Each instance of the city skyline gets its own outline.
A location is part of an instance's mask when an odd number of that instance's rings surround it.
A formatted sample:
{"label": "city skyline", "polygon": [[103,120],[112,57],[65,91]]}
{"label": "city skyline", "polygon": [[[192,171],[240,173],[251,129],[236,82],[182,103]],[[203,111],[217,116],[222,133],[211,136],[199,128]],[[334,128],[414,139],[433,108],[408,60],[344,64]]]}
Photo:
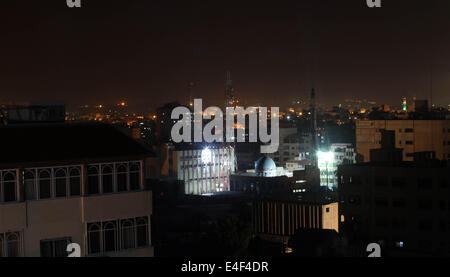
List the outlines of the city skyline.
{"label": "city skyline", "polygon": [[398,1],[384,4],[381,9],[368,9],[364,1],[335,1],[323,0],[319,2],[289,1],[278,3],[224,1],[170,4],[162,2],[143,3],[138,1],[106,1],[86,2],[80,9],[68,9],[64,1],[50,1],[10,3],[1,11],[0,28],[5,38],[1,47],[3,63],[0,67],[2,102],[59,101],[72,105],[113,103],[124,100],[143,108],[156,108],[165,103],[176,100],[182,103],[189,99],[189,83],[193,82],[192,95],[214,105],[222,104],[225,97],[226,70],[231,70],[236,97],[245,100],[245,105],[277,101],[279,106],[288,106],[292,99],[308,99],[311,87],[316,87],[318,104],[332,105],[345,98],[371,99],[379,103],[397,104],[403,96],[430,100],[430,91],[433,90],[432,104],[447,106],[450,101],[450,74],[447,49],[450,44],[448,33],[450,22],[445,13],[449,4],[444,1]]}

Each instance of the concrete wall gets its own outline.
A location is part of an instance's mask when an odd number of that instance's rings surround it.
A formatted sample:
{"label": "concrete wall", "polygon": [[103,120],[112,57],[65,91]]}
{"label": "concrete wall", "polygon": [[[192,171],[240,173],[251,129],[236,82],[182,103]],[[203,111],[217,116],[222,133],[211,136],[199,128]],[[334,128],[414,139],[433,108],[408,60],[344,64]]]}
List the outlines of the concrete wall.
{"label": "concrete wall", "polygon": [[[67,237],[71,237],[73,243],[78,243],[81,247],[82,256],[84,256],[86,247],[86,237],[85,229],[86,223],[144,216],[150,217],[152,213],[152,191],[138,191],[134,192],[119,193],[81,197],[41,200],[7,204],[0,205],[0,232],[17,231],[23,231],[23,256],[29,256],[36,257],[40,256],[40,241],[46,239],[51,239]],[[153,247],[147,247],[122,251],[112,254],[115,256],[153,256]],[[152,236],[149,231],[149,238]]]}

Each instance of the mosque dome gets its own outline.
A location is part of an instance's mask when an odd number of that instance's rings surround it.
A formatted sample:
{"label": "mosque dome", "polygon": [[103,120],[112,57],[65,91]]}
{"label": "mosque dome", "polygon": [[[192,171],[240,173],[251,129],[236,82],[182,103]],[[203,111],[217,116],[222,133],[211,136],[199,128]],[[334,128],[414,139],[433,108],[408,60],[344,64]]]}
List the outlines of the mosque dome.
{"label": "mosque dome", "polygon": [[255,162],[255,175],[260,176],[275,176],[276,172],[276,165],[274,161],[270,158],[266,156],[264,156],[260,158]]}

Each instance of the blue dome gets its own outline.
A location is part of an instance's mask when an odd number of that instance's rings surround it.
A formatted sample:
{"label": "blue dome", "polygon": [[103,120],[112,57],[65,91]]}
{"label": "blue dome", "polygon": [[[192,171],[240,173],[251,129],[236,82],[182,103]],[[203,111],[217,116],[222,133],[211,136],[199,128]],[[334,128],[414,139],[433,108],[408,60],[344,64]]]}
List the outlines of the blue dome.
{"label": "blue dome", "polygon": [[271,158],[264,156],[260,158],[255,162],[255,174],[257,175],[261,175],[265,176],[268,175],[263,173],[265,172],[276,171],[276,165],[274,161]]}

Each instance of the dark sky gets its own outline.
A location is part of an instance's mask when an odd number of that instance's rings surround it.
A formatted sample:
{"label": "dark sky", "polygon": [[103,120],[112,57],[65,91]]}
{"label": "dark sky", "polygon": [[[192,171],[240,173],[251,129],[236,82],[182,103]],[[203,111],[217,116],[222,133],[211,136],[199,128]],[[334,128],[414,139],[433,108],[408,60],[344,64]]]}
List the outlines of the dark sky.
{"label": "dark sky", "polygon": [[231,70],[237,96],[244,99],[244,104],[286,105],[296,98],[306,98],[313,81],[317,88],[318,100],[325,104],[342,103],[344,99],[353,97],[373,99],[380,103],[399,104],[401,96],[429,98],[431,67],[433,71],[433,103],[445,105],[450,104],[450,0],[421,1],[401,0],[382,0],[382,8],[368,9],[365,0],[254,1],[250,0],[161,1],[157,0],[82,0],[82,9],[68,9],[64,0],[35,0],[31,1],[9,1],[0,5],[0,102],[38,101],[63,101],[70,105],[114,103],[124,99],[132,105],[154,108],[170,100],[186,101],[188,97],[187,86],[190,81],[195,81],[194,96],[203,97],[207,105],[223,105],[226,70]]}

